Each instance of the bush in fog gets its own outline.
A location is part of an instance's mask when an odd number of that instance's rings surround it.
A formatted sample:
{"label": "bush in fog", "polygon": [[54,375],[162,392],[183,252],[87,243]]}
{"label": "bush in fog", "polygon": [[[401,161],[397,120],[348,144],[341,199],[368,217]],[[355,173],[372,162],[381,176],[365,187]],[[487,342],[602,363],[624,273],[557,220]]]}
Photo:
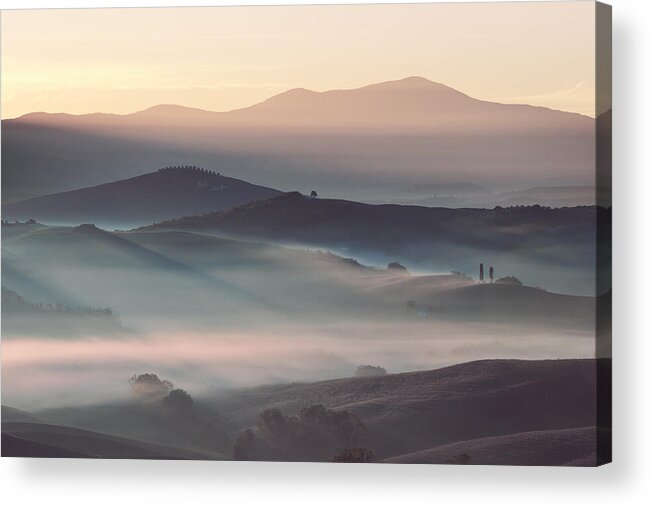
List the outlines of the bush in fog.
{"label": "bush in fog", "polygon": [[505,276],[507,277],[503,277],[496,280],[495,283],[500,284],[505,284],[518,285],[522,286],[522,283],[517,277],[513,276]]}
{"label": "bush in fog", "polygon": [[165,397],[173,389],[173,385],[169,380],[160,379],[155,373],[146,373],[134,375],[128,380],[132,391],[136,396],[143,400],[152,401],[156,401]]}
{"label": "bush in fog", "polygon": [[364,365],[360,365],[356,371],[355,376],[360,377],[370,377],[383,376],[387,374],[387,370],[380,366]]}
{"label": "bush in fog", "polygon": [[370,463],[377,462],[376,458],[372,451],[366,448],[360,448],[356,447],[354,448],[344,448],[342,452],[335,456],[332,460],[332,462],[343,463]]}
{"label": "bush in fog", "polygon": [[194,400],[189,393],[182,389],[177,388],[170,391],[168,395],[161,400],[162,405],[177,414],[189,414],[193,413]]}
{"label": "bush in fog", "polygon": [[406,267],[399,262],[397,261],[393,261],[388,264],[387,267],[388,270],[400,271],[406,273],[408,272]]}

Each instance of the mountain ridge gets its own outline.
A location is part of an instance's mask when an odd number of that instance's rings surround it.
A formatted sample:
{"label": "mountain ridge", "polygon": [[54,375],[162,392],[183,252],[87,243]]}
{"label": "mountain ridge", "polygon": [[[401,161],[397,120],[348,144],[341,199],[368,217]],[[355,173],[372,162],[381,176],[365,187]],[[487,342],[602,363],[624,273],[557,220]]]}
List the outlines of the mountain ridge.
{"label": "mountain ridge", "polygon": [[167,103],[154,105],[128,113],[111,113],[98,111],[89,113],[76,114],[64,112],[55,112],[35,111],[12,118],[3,119],[3,121],[26,121],[44,119],[98,119],[102,118],[111,119],[134,117],[144,117],[152,113],[162,112],[167,113],[174,112],[186,115],[191,114],[209,115],[214,117],[231,115],[260,108],[270,104],[283,103],[289,98],[322,97],[380,91],[411,91],[424,90],[447,94],[449,96],[484,104],[498,105],[507,107],[528,108],[554,112],[594,120],[589,116],[578,113],[529,104],[517,104],[478,99],[443,83],[432,81],[420,76],[411,76],[406,78],[373,83],[353,88],[337,88],[320,91],[299,87],[289,89],[247,106],[221,111],[206,109],[199,107]]}

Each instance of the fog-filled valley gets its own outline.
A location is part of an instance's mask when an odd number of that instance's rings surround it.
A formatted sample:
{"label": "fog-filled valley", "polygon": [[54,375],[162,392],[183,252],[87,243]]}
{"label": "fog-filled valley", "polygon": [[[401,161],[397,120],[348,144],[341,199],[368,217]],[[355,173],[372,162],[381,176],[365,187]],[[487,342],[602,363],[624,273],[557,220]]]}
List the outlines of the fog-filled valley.
{"label": "fog-filled valley", "polygon": [[[556,294],[509,281],[481,284],[461,273],[411,274],[403,266],[367,266],[329,252],[226,239],[199,233],[158,231],[113,233],[88,225],[67,228],[13,223],[3,226],[3,302],[5,398],[22,407],[59,402],[54,391],[38,399],[40,391],[31,372],[24,377],[34,394],[21,390],[21,372],[37,367],[44,380],[70,378],[62,398],[69,398],[76,389],[86,403],[124,395],[124,378],[132,372],[153,368],[201,390],[284,381],[303,381],[346,376],[361,362],[379,363],[393,372],[436,367],[478,358],[495,357],[537,358],[594,356],[594,298]],[[80,361],[86,364],[65,372],[61,369]]]}
{"label": "fog-filled valley", "polygon": [[[3,454],[67,457],[375,461],[451,463],[494,463],[497,455],[525,464],[596,464],[595,405],[588,394],[602,368],[595,363],[595,298],[562,294],[524,285],[512,274],[481,282],[462,272],[412,273],[397,259],[387,265],[370,265],[313,247],[222,237],[213,233],[152,227],[116,233],[88,224],[73,227],[51,226],[35,223],[3,223],[2,255],[3,367]],[[533,444],[557,449],[532,460],[523,450]],[[527,407],[533,397],[542,394],[547,401]],[[480,427],[471,421],[481,416]]]}
{"label": "fog-filled valley", "polygon": [[423,78],[414,77],[347,90],[292,90],[250,107],[221,113],[164,104],[128,115],[35,113],[3,121],[2,233],[2,455],[89,458],[152,458],[468,464],[597,465],[609,457],[608,406],[598,404],[594,392],[609,381],[610,271],[611,191],[594,178],[595,119],[547,108],[485,102]]}

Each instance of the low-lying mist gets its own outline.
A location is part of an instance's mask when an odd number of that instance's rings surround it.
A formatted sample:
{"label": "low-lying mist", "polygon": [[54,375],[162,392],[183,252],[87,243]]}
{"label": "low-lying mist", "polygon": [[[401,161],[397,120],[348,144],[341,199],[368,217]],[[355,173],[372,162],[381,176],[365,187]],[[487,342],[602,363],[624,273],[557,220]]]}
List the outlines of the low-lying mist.
{"label": "low-lying mist", "polygon": [[196,397],[223,389],[275,383],[304,382],[352,376],[360,364],[379,365],[391,373],[434,368],[479,359],[502,358],[541,359],[593,357],[595,352],[595,298],[556,294],[514,282],[481,284],[462,274],[410,273],[400,266],[372,268],[330,253],[184,232],[136,232],[116,234],[89,227],[24,229],[3,241],[3,307],[2,384],[3,403],[31,410],[52,407],[129,400],[128,377],[152,371]]}
{"label": "low-lying mist", "polygon": [[53,407],[129,400],[128,378],[135,373],[154,372],[198,396],[227,388],[253,386],[263,384],[310,381],[353,376],[359,364],[377,364],[393,373],[434,368],[478,359],[497,358],[541,359],[550,358],[586,358],[594,356],[594,334],[587,331],[556,333],[536,330],[530,327],[496,324],[446,323],[434,324],[419,322],[390,324],[360,321],[355,323],[320,325],[285,325],[250,331],[198,333],[161,332],[125,338],[95,337],[72,341],[34,336],[5,340],[2,347],[3,361],[2,375],[3,403],[30,410]]}

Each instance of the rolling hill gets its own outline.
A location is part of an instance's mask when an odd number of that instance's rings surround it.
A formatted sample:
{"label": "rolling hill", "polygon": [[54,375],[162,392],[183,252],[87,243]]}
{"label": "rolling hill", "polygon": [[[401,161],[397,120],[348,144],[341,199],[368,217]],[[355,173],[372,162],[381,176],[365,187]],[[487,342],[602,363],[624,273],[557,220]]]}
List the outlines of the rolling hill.
{"label": "rolling hill", "polygon": [[207,455],[186,450],[117,437],[106,434],[57,425],[38,423],[16,422],[2,422],[2,457],[41,457],[151,459],[208,459]]}
{"label": "rolling hill", "polygon": [[265,201],[259,201],[222,212],[176,219],[146,227],[141,230],[192,230],[328,248],[345,255],[351,255],[368,263],[383,264],[398,259],[409,268],[445,272],[453,269],[474,273],[480,262],[493,264],[497,273],[508,273],[516,276],[527,284],[543,287],[552,291],[580,294],[594,294],[595,242],[597,217],[608,230],[610,225],[610,211],[602,208],[588,207],[549,209],[539,207],[482,209],[455,209],[397,205],[372,205],[342,200],[309,198],[296,192],[290,192]]}
{"label": "rolling hill", "polygon": [[[370,378],[349,378],[302,385],[279,386],[221,395],[206,401],[219,408],[221,418],[236,426],[251,424],[261,409],[277,408],[286,413],[293,413],[306,405],[321,404],[330,408],[350,411],[362,419],[369,431],[367,445],[380,457],[387,458],[456,442],[525,432],[567,429],[594,425],[597,418],[597,403],[594,395],[598,367],[594,360],[550,360],[544,361],[482,360],[429,371],[421,371]],[[609,361],[598,371],[603,382],[610,377]]]}
{"label": "rolling hill", "polygon": [[[516,324],[525,323],[565,329],[590,329],[594,326],[595,298],[560,294],[528,286],[497,284],[478,284],[471,278],[455,274],[419,275],[365,266],[352,259],[321,251],[312,251],[256,241],[239,240],[191,231],[149,227],[145,230],[115,233],[87,225],[76,227],[39,227],[9,224],[3,227],[24,229],[24,233],[13,231],[3,243],[3,286],[28,300],[80,309],[61,313],[70,327],[82,317],[97,330],[105,329],[104,321],[118,324],[114,317],[99,318],[100,312],[86,314],[82,308],[112,308],[129,329],[128,315],[156,313],[162,307],[167,308],[161,318],[176,316],[180,322],[205,317],[237,322],[246,311],[264,314],[273,321],[273,314],[294,321],[300,319],[326,321],[333,316],[357,319],[368,317],[398,321],[415,320],[422,316],[431,321],[477,321]],[[33,313],[46,310],[22,304],[7,307],[7,316],[18,318],[22,315],[34,324]],[[318,224],[310,225],[312,217],[299,213],[296,219],[307,218],[303,230],[286,221],[290,231],[318,231]],[[381,220],[376,231],[378,239],[387,233],[386,220]],[[393,226],[406,228],[411,211],[407,208],[407,221],[396,221]],[[355,237],[355,221],[350,221],[349,237]],[[365,206],[374,214],[377,206]],[[451,223],[449,216],[440,226]],[[180,299],[177,293],[187,293]]]}
{"label": "rolling hill", "polygon": [[495,188],[594,184],[594,120],[585,116],[524,105],[506,105],[477,100],[447,86],[416,77],[406,79],[370,85],[358,89],[317,92],[301,89],[291,90],[250,107],[228,112],[212,112],[172,105],[162,105],[127,115],[96,114],[80,115],[34,113],[2,122],[3,175],[2,196],[6,203],[135,176],[154,166],[189,163],[221,169],[237,178],[254,181],[271,187],[309,191],[314,187],[321,193],[369,201],[379,190],[390,191],[399,185],[444,184],[456,181],[489,183]]}
{"label": "rolling hill", "polygon": [[[356,377],[301,384],[280,384],[244,389],[222,391],[196,399],[203,415],[234,439],[241,431],[254,424],[260,411],[275,408],[288,415],[294,414],[304,407],[321,404],[331,409],[348,411],[360,418],[367,430],[364,444],[386,462],[441,463],[467,453],[474,464],[560,465],[564,464],[595,465],[609,460],[610,404],[598,404],[594,394],[596,381],[610,382],[610,361],[606,360],[481,360],[428,371],[419,371],[375,377]],[[132,407],[126,405],[66,407],[37,412],[36,415],[58,423],[111,434],[117,437],[134,437],[143,423],[151,424],[153,420],[138,419]],[[52,444],[51,437],[39,436],[36,441]],[[65,449],[79,451],[81,447],[66,444]],[[596,423],[603,424],[597,436]],[[16,437],[21,433],[6,431]],[[18,428],[31,424],[21,423]]]}
{"label": "rolling hill", "polygon": [[281,193],[276,190],[256,185],[194,167],[177,167],[163,169],[136,177],[72,191],[47,195],[1,206],[4,219],[24,221],[30,219],[50,224],[67,224],[76,225],[89,222],[108,227],[131,227],[190,214],[199,214],[226,209],[253,201],[270,198]]}
{"label": "rolling hill", "polygon": [[611,438],[609,429],[598,430],[595,426],[578,428],[527,432],[454,443],[387,459],[386,463],[431,464],[462,463],[477,465],[534,465],[557,466],[563,465],[582,466],[593,466],[609,461],[609,459],[598,456],[596,440],[600,437],[606,445]]}

